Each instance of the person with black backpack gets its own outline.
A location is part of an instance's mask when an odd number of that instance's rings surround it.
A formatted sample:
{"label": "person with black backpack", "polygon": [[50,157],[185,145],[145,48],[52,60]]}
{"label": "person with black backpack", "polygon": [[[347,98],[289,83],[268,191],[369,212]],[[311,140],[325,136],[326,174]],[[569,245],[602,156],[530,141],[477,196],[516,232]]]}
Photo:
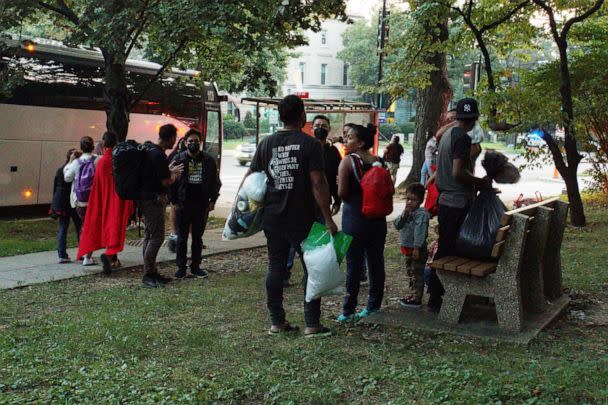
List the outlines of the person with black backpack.
{"label": "person with black backpack", "polygon": [[157,254],[165,239],[165,219],[166,207],[169,199],[168,194],[169,188],[181,175],[183,171],[183,165],[169,165],[165,151],[173,148],[177,138],[177,128],[171,124],[167,124],[160,127],[157,143],[146,142],[144,146],[145,152],[141,167],[142,179],[139,207],[144,219],[145,230],[143,244],[144,272],[142,283],[144,287],[157,288],[170,281],[170,279],[162,276],[158,273],[156,265]]}
{"label": "person with black backpack", "polygon": [[205,229],[208,212],[214,209],[216,200],[218,199],[220,186],[216,162],[211,155],[201,149],[202,137],[198,131],[190,130],[186,133],[185,140],[186,150],[176,154],[171,162],[175,165],[184,165],[184,174],[171,186],[171,202],[174,208],[174,219],[177,229],[176,262],[178,269],[174,276],[178,280],[186,277],[187,253],[187,247],[188,233],[192,234],[191,259],[190,270],[192,275],[198,278],[207,278],[207,273],[200,268],[203,248],[202,237]]}
{"label": "person with black backpack", "polygon": [[[92,188],[96,166],[97,156],[92,153],[95,147],[93,139],[89,136],[83,136],[80,141],[80,148],[83,153],[79,157],[76,151],[72,154],[68,163],[63,169],[64,179],[67,183],[72,183],[70,199],[71,206],[75,209],[83,225],[85,221],[85,218],[90,192]],[[92,266],[97,264],[93,258],[91,252],[83,258],[83,266]]]}
{"label": "person with black backpack", "polygon": [[[374,143],[375,127],[369,123],[368,126],[355,125],[349,129],[345,140],[347,153],[340,165],[338,176],[338,193],[343,202],[342,226],[345,233],[354,237],[346,257],[347,266],[346,285],[347,294],[344,299],[343,311],[337,320],[341,322],[348,322],[368,316],[380,309],[383,297],[385,280],[384,249],[387,231],[386,215],[392,213],[392,199],[394,191],[391,177],[382,160],[369,152]],[[369,283],[369,293],[366,307],[356,314],[357,302],[361,278],[367,260]]]}

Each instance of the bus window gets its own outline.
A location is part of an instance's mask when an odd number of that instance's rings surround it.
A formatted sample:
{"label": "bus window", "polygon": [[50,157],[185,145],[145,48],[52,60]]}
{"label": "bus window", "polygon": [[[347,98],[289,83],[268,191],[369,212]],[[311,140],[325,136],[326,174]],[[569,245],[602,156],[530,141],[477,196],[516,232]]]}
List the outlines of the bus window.
{"label": "bus window", "polygon": [[206,124],[205,149],[212,157],[218,160],[221,158],[220,153],[220,113],[215,111],[207,111]]}

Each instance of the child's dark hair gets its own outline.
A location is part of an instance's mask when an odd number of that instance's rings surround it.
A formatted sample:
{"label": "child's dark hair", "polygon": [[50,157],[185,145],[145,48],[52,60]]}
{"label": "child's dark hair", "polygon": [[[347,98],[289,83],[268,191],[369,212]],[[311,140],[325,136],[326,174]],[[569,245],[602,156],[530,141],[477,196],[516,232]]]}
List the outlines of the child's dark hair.
{"label": "child's dark hair", "polygon": [[93,139],[89,136],[83,136],[80,140],[80,148],[83,153],[89,153],[93,152],[94,147],[94,143]]}
{"label": "child's dark hair", "polygon": [[358,140],[364,142],[364,149],[371,149],[374,145],[374,139],[376,131],[376,127],[372,124],[367,124],[367,126],[358,125],[354,125],[351,129],[355,134]]}
{"label": "child's dark hair", "polygon": [[409,185],[408,185],[406,189],[406,193],[410,193],[414,195],[420,199],[420,201],[423,201],[425,196],[425,188],[422,184],[418,183],[413,183]]}

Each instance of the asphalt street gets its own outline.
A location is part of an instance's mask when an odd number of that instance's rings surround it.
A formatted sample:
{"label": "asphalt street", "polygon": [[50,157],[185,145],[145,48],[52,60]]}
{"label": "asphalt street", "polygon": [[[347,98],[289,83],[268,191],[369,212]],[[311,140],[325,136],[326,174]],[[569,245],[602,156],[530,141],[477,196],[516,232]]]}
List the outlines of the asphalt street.
{"label": "asphalt street", "polygon": [[[545,198],[552,196],[560,195],[565,189],[565,184],[560,177],[554,178],[554,167],[550,164],[541,164],[540,167],[527,168],[522,171],[519,183],[511,185],[502,184],[494,186],[501,190],[500,197],[507,205],[514,200],[522,193],[526,198],[533,197],[537,191]],[[221,195],[218,201],[218,207],[229,208],[234,200],[239,185],[249,166],[240,166],[234,156],[234,150],[224,151],[222,157],[221,178],[222,184]],[[398,183],[404,180],[409,172],[411,165],[411,151],[406,151],[403,156],[397,178]],[[508,154],[511,162],[517,166],[523,165],[526,161],[516,154]],[[485,171],[481,166],[483,155],[477,160],[476,175],[481,176],[485,175]],[[579,176],[591,166],[583,160],[579,168]],[[579,177],[580,187],[584,188],[586,184],[584,177]]]}

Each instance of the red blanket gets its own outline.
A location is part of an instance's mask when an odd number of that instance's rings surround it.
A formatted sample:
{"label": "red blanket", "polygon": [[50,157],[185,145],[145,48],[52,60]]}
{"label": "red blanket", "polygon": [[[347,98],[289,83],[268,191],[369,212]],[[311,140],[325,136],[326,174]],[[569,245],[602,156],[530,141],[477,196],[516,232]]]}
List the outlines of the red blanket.
{"label": "red blanket", "polygon": [[106,149],[98,162],[87,208],[84,225],[82,231],[77,258],[104,247],[107,255],[112,255],[123,250],[127,227],[134,208],[133,201],[123,200],[116,194],[114,180],[112,173],[112,158],[111,149]]}

